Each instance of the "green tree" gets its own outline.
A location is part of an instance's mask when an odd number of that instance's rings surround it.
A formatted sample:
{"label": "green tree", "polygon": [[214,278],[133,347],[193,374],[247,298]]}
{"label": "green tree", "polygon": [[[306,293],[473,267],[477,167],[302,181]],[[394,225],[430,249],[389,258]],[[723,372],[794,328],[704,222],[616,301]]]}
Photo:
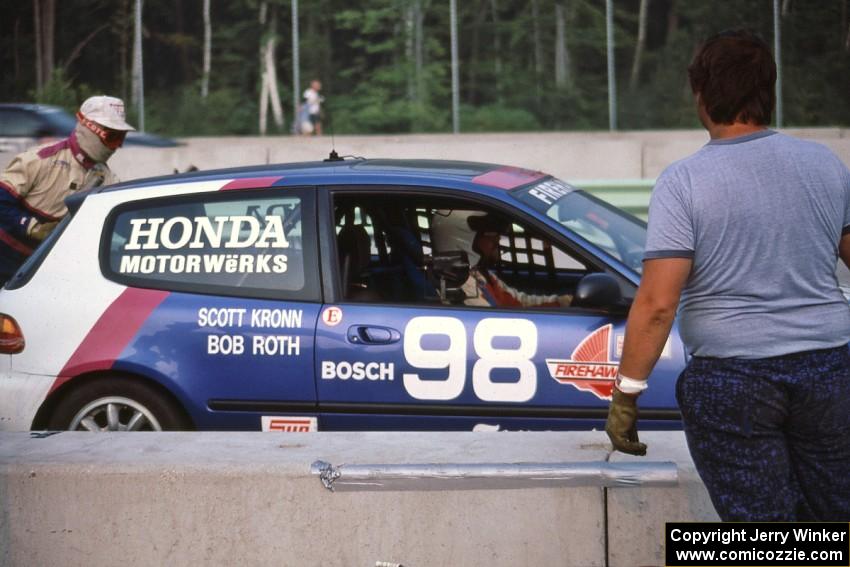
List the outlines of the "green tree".
{"label": "green tree", "polygon": [[[265,0],[278,11],[275,71],[284,109],[290,109],[310,80],[318,77],[324,86],[327,131],[342,133],[393,133],[450,131],[451,105],[449,6],[445,0],[300,0],[300,85],[293,85],[291,0]],[[462,131],[488,131],[608,129],[605,0],[466,0],[458,3]],[[143,37],[147,129],[174,136],[257,134],[260,75],[258,48],[264,32],[257,18],[260,0],[219,0],[211,3],[213,67],[209,77],[209,97],[202,98],[204,27],[201,0],[145,0]],[[4,1],[0,25],[0,101],[45,101],[73,110],[88,94],[105,93],[128,98],[134,0]],[[726,28],[751,27],[773,44],[773,6],[764,0],[707,3],[700,0],[616,0],[615,23],[619,126],[624,129],[698,127],[685,69],[701,39]],[[850,0],[783,0],[782,49],[784,120],[788,126],[850,125],[850,42]],[[53,10],[53,64],[46,64],[44,25],[36,42],[35,8]],[[647,10],[641,34],[641,5]],[[45,64],[54,66],[54,73],[44,75]]]}

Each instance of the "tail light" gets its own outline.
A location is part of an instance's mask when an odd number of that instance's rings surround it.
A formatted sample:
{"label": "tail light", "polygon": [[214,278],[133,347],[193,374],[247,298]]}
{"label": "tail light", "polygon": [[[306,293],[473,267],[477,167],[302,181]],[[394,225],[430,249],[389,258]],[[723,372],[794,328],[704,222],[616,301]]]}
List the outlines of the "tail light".
{"label": "tail light", "polygon": [[15,319],[8,315],[0,313],[0,354],[14,354],[22,352],[25,346],[25,340],[22,332],[18,324]]}

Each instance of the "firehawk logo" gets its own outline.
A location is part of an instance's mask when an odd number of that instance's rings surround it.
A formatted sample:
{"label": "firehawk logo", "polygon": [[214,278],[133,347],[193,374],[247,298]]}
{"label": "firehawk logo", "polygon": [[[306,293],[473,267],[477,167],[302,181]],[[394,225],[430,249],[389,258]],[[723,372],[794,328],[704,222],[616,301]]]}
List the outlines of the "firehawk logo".
{"label": "firehawk logo", "polygon": [[546,359],[547,366],[553,379],[562,384],[569,384],[581,391],[589,392],[601,399],[610,400],[618,370],[619,364],[611,360],[611,341],[612,325],[608,324],[594,331],[583,340],[574,350],[569,360]]}

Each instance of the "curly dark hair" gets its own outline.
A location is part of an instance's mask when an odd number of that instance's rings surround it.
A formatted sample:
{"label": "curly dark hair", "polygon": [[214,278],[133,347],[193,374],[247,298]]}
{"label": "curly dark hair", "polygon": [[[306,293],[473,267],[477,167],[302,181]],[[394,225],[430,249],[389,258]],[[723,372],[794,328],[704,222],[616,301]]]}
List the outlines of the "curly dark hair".
{"label": "curly dark hair", "polygon": [[693,92],[699,95],[711,120],[719,124],[732,124],[736,122],[743,122],[767,125],[771,122],[772,114],[776,102],[775,85],[777,75],[775,61],[767,43],[751,30],[732,30],[722,32],[709,38],[702,44],[688,68],[689,81]]}

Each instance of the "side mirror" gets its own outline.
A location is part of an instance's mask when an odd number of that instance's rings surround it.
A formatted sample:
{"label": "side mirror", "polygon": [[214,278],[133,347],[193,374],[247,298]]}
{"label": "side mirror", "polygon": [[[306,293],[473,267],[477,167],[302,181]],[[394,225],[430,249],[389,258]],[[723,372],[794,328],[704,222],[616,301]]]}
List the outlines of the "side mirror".
{"label": "side mirror", "polygon": [[622,299],[622,295],[619,284],[614,277],[606,273],[592,273],[584,276],[579,282],[571,305],[576,307],[597,308],[608,308],[620,306]]}

